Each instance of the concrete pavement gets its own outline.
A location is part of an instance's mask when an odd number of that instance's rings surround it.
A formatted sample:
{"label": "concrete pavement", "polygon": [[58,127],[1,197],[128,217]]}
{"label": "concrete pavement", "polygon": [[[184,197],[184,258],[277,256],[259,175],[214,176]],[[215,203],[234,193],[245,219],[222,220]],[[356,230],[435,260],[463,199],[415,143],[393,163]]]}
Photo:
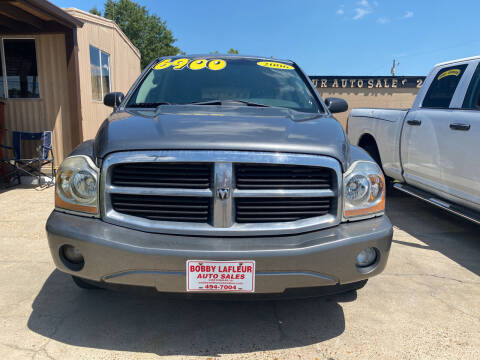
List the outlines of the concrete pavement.
{"label": "concrete pavement", "polygon": [[76,288],[70,277],[55,270],[51,260],[44,230],[45,221],[53,206],[53,188],[43,190],[17,187],[0,193],[0,359],[136,359],[171,358],[304,359],[480,359],[480,244],[479,227],[414,199],[398,193],[388,199],[388,213],[395,227],[394,241],[388,266],[383,274],[370,280],[365,288],[355,293],[318,299],[259,302],[222,302],[177,300],[104,291],[87,291]]}

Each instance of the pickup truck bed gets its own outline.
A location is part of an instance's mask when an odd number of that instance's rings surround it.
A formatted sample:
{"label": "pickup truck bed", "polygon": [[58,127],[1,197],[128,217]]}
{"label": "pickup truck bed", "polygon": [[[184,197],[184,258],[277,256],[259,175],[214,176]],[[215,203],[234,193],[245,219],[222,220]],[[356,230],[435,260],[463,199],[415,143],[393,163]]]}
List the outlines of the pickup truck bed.
{"label": "pickup truck bed", "polygon": [[403,181],[399,150],[400,144],[400,138],[403,121],[409,110],[407,109],[370,109],[362,108],[352,110],[349,116],[349,121],[347,125],[349,138],[352,143],[357,144],[368,152],[377,162],[383,166],[384,173],[388,176],[395,179]]}

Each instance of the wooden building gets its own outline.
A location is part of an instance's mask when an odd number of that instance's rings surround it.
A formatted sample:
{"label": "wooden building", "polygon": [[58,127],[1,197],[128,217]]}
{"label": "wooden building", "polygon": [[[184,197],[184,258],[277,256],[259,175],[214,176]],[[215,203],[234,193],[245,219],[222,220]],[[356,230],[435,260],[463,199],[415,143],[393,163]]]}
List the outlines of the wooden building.
{"label": "wooden building", "polygon": [[119,91],[126,92],[140,73],[140,53],[113,21],[75,9],[61,9],[46,0],[17,0],[13,1],[0,1],[0,101],[4,102],[5,127],[8,131],[4,133],[3,143],[9,144],[12,130],[35,132],[53,130],[53,147],[57,164],[76,146],[83,141],[94,137],[99,126],[112,109],[103,106],[103,96],[110,91]]}

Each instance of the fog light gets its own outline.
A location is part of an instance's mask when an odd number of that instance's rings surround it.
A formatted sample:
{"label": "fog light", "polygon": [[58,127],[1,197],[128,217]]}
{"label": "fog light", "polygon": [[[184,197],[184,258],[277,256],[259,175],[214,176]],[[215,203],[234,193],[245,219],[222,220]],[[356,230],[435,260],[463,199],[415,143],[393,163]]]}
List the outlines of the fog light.
{"label": "fog light", "polygon": [[73,246],[69,245],[63,245],[60,249],[60,257],[65,266],[71,270],[75,271],[79,271],[83,268],[84,264],[84,258],[79,249]]}
{"label": "fog light", "polygon": [[63,249],[64,255],[66,259],[74,263],[80,263],[84,261],[83,257],[78,248],[69,245],[65,245]]}
{"label": "fog light", "polygon": [[360,252],[357,256],[356,261],[356,265],[359,267],[366,267],[370,266],[375,263],[377,257],[377,253],[375,249],[371,247],[369,247]]}

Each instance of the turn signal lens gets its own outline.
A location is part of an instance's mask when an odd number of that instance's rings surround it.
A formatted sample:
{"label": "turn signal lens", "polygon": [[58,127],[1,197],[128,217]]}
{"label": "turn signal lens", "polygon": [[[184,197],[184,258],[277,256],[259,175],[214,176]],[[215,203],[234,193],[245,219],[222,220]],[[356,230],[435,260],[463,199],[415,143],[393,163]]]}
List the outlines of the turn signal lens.
{"label": "turn signal lens", "polygon": [[98,188],[99,170],[88,156],[73,156],[64,160],[57,172],[56,181],[55,203],[56,209],[63,209],[80,213],[94,215],[98,215]]}
{"label": "turn signal lens", "polygon": [[351,219],[356,218],[361,219],[376,216],[383,214],[385,207],[385,182],[383,174],[381,170],[375,162],[359,161],[352,164],[348,171],[344,175],[344,218]]}

